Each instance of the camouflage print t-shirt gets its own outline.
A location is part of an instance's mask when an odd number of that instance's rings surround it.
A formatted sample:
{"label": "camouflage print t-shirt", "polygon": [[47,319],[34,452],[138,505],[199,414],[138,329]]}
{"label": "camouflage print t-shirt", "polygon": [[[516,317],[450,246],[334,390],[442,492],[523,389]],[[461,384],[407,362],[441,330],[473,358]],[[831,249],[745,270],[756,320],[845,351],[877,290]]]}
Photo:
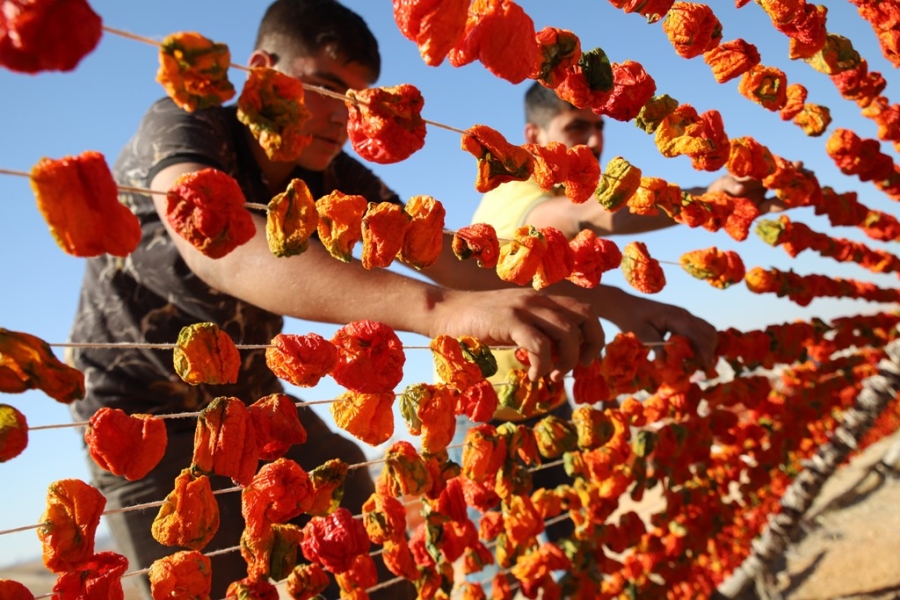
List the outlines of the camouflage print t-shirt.
{"label": "camouflage print t-shirt", "polygon": [[[139,247],[126,258],[104,255],[88,260],[71,336],[71,342],[174,344],[182,327],[199,322],[215,322],[239,344],[267,344],[283,327],[283,318],[209,287],[189,270],[165,229],[149,195],[122,192],[119,198],[138,215],[143,234]],[[69,353],[69,361],[86,375],[87,398],[71,406],[75,419],[86,420],[103,405],[131,412],[157,414],[198,410],[218,396],[235,396],[250,404],[265,395],[283,390],[265,363],[263,350],[241,350],[242,368],[236,385],[194,386],[184,383],[174,371],[172,350],[76,348]],[[181,162],[199,162],[222,170],[238,180],[248,202],[267,203],[271,199],[263,175],[252,157],[245,127],[238,122],[234,106],[187,113],[167,99],[156,102],[144,117],[137,132],[122,151],[112,171],[120,185],[147,189],[153,177],[164,167]],[[323,173],[298,169],[291,175],[305,180],[315,198],[338,189],[347,194],[359,194],[374,202],[400,200],[370,170],[342,152]],[[185,420],[185,427],[193,427],[190,420]]]}

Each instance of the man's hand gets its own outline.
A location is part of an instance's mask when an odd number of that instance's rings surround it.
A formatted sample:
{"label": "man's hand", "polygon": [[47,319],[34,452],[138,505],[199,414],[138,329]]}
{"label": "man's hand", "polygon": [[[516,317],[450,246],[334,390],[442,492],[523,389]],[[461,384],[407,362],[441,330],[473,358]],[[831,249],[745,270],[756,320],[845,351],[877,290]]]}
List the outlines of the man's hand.
{"label": "man's hand", "polygon": [[733,196],[748,198],[756,205],[761,214],[784,211],[786,207],[784,203],[776,198],[766,198],[767,190],[760,180],[749,177],[737,177],[727,174],[718,178],[707,188],[707,192],[721,191]]}
{"label": "man's hand", "polygon": [[434,306],[436,316],[430,337],[442,334],[456,336],[467,334],[493,345],[511,345],[523,348],[528,352],[530,364],[529,377],[534,380],[549,373],[551,378],[558,381],[579,362],[585,365],[597,357],[604,344],[604,335],[596,314],[589,305],[567,296],[543,293],[524,288],[480,292],[467,292],[443,290]]}

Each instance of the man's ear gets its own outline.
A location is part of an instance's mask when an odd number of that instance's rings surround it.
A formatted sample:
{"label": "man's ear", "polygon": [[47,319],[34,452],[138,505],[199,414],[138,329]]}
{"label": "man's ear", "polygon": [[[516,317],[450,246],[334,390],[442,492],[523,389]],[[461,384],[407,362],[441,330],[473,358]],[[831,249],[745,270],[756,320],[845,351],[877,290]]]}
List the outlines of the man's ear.
{"label": "man's ear", "polygon": [[525,124],[524,131],[524,138],[526,143],[539,143],[541,128],[535,124],[530,122]]}
{"label": "man's ear", "polygon": [[248,66],[252,68],[255,67],[262,67],[273,68],[274,64],[273,57],[268,52],[258,49],[252,52],[248,60]]}

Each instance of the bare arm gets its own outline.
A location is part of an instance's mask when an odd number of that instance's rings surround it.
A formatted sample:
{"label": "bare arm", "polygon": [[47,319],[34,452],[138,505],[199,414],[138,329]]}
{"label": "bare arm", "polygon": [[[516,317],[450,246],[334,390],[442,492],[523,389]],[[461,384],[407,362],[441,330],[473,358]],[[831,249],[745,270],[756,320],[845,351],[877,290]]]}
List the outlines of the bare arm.
{"label": "bare arm", "polygon": [[[378,320],[396,329],[418,333],[431,337],[440,334],[476,336],[488,343],[519,345],[533,355],[531,376],[536,377],[550,372],[558,378],[578,362],[591,360],[602,347],[603,333],[590,306],[573,298],[517,289],[487,292],[465,292],[446,289],[383,269],[365,270],[357,260],[348,264],[334,259],[317,243],[313,242],[305,253],[291,258],[277,258],[270,253],[265,237],[265,223],[261,217],[254,217],[257,227],[256,236],[221,259],[209,259],[169,228],[165,215],[166,196],[154,194],[154,202],[176,246],[190,269],[207,284],[218,290],[277,314],[309,320],[341,324],[362,319]],[[167,167],[154,177],[150,187],[160,190],[168,190],[179,175],[207,167],[201,164],[183,163]],[[559,362],[551,365],[551,347],[558,347]]]}

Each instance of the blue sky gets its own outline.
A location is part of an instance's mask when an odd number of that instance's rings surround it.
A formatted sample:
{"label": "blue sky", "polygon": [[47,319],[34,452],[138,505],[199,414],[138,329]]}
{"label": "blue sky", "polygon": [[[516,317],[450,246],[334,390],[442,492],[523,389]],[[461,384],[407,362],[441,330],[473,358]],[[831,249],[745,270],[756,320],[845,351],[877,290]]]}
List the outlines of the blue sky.
{"label": "blue sky", "polygon": [[[27,76],[0,69],[0,114],[4,114],[0,143],[0,168],[27,170],[40,159],[97,150],[112,163],[149,104],[164,93],[154,79],[158,61],[154,47],[105,33],[98,48],[72,73]],[[577,32],[585,49],[601,46],[613,61],[639,60],[656,81],[658,93],[666,93],[701,110],[720,109],[729,137],[751,135],[785,158],[802,160],[823,182],[839,191],[855,190],[864,204],[896,215],[896,204],[867,183],[841,175],[824,152],[826,136],[816,139],[739,95],[736,80],[718,86],[701,58],[686,61],[675,55],[659,24],[649,25],[638,15],[625,15],[603,0],[558,2],[520,0],[538,29],[549,24]],[[0,253],[0,327],[34,334],[51,342],[65,342],[75,309],[84,261],[64,254],[49,235],[26,179],[0,175]],[[381,45],[384,65],[379,85],[414,84],[424,93],[424,117],[463,129],[480,122],[494,127],[515,143],[522,143],[522,97],[527,83],[516,86],[493,76],[477,63],[456,70],[446,63],[436,69],[423,64],[414,45],[398,33],[388,0],[346,0],[371,26]],[[246,61],[265,2],[207,0],[135,2],[95,0],[90,3],[109,26],[160,39],[171,32],[193,30],[230,46],[234,63]],[[740,284],[722,292],[690,277],[675,265],[665,265],[668,286],[655,298],[686,307],[721,328],[748,330],[799,318],[848,316],[878,310],[876,305],[859,301],[818,299],[805,309],[771,295],[754,296]],[[458,134],[431,127],[425,148],[401,164],[371,167],[404,198],[428,193],[445,203],[449,229],[466,225],[480,198],[474,187],[475,161],[459,148]],[[0,513],[0,530],[36,523],[42,511],[47,484],[59,478],[87,478],[81,443],[73,428],[32,432],[30,445],[22,455],[0,466],[0,475],[8,486]],[[857,106],[840,98],[829,79],[804,63],[787,60],[788,40],[773,28],[765,14],[754,2],[737,11],[729,1],[712,3],[722,23],[725,40],[741,37],[758,46],[764,64],[782,67],[791,82],[803,83],[810,91],[809,101],[829,106],[835,119],[831,127],[851,128],[863,137],[875,137],[876,125],[861,117]],[[807,254],[791,260],[783,250],[768,247],[754,235],[739,245],[726,235],[678,226],[641,237],[656,258],[676,262],[683,252],[714,245],[739,252],[747,266],[773,267],[872,281],[884,287],[896,287],[896,275],[874,275],[854,265],[843,265]],[[693,172],[687,158],[664,159],[649,136],[630,123],[608,122],[604,162],[619,153],[651,175],[689,187],[712,181],[713,174]],[[828,0],[828,30],[849,37],[873,70],[885,74],[889,100],[896,103],[897,73],[882,57],[873,31],[848,1]],[[23,411],[32,426],[69,422],[68,410],[39,392],[0,397]],[[41,547],[32,531],[0,536],[0,566],[38,555]],[[788,213],[818,230],[896,252],[896,244],[878,244],[852,228],[832,229],[808,208]],[[409,350],[404,384],[431,380],[430,356],[424,350]],[[330,381],[299,394],[309,400],[333,398],[340,390]],[[291,321],[287,330],[294,333],[316,331],[329,336],[337,326]],[[423,345],[428,341],[413,335],[402,336],[409,345]],[[604,282],[625,285],[618,273],[611,273]],[[230,77],[239,88],[244,74],[234,71]],[[889,144],[881,148],[898,161]],[[620,248],[631,238],[617,237]]]}

